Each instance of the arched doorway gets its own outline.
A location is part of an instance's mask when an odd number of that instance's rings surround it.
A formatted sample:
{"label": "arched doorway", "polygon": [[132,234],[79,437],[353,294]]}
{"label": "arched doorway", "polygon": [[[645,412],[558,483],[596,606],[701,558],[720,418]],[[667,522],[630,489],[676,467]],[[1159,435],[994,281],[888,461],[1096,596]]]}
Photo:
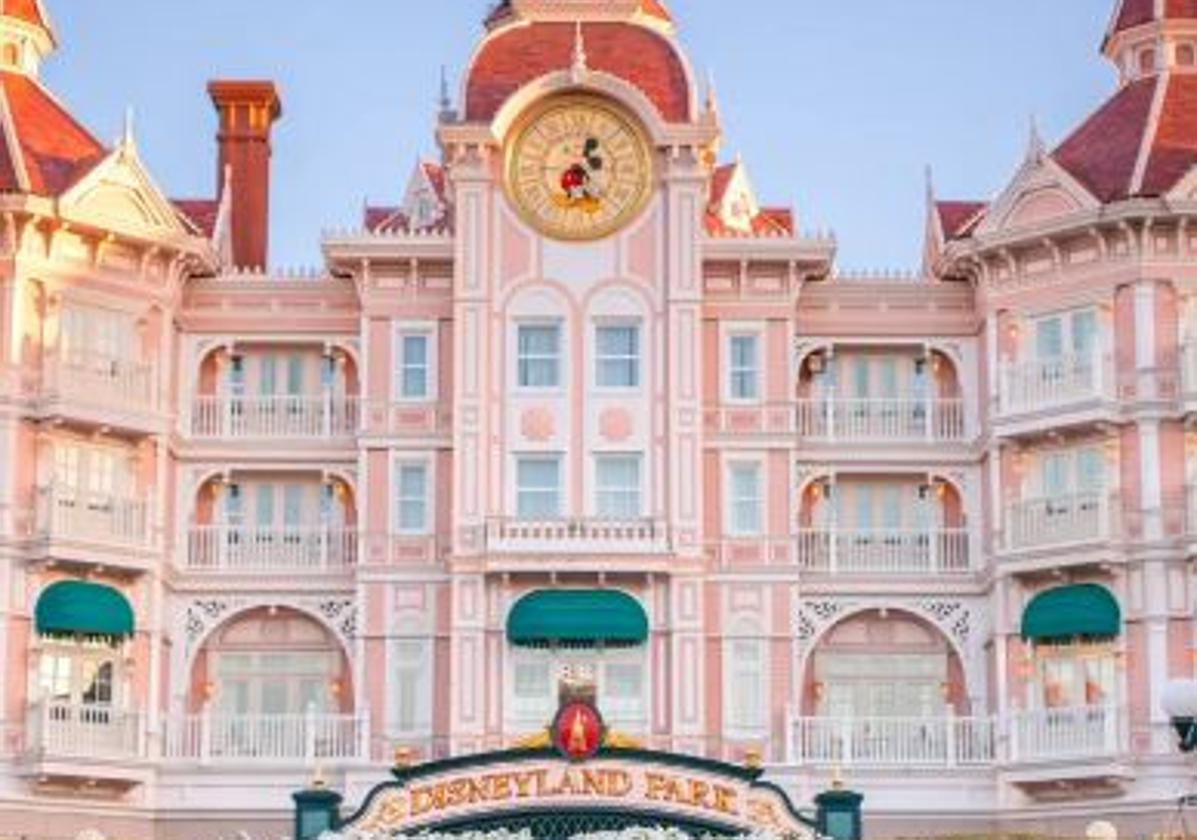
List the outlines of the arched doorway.
{"label": "arched doorway", "polygon": [[349,663],[335,635],[322,624],[298,610],[282,607],[262,607],[238,614],[216,629],[198,651],[192,665],[188,707],[197,712],[207,704],[216,713],[227,715],[269,715],[338,712],[353,709]]}
{"label": "arched doorway", "polygon": [[938,628],[916,615],[899,609],[875,608],[853,614],[831,627],[819,640],[807,659],[804,672],[797,744],[799,761],[872,765],[943,765],[992,753],[992,732],[973,724],[963,665],[959,653]]}
{"label": "arched doorway", "polygon": [[361,756],[366,733],[359,715],[355,716],[350,664],[336,635],[320,621],[298,610],[282,607],[261,607],[237,614],[214,630],[197,652],[191,665],[186,700],[189,715],[168,734],[167,752],[172,758],[241,761],[311,761]]}

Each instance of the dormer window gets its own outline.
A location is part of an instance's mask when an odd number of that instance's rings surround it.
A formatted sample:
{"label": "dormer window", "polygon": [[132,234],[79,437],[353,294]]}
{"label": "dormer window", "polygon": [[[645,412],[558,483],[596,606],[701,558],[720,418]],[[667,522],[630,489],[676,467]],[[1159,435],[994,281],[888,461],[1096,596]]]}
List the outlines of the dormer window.
{"label": "dormer window", "polygon": [[1192,44],[1182,44],[1177,46],[1176,51],[1176,65],[1184,67],[1190,67],[1197,63],[1197,54]]}
{"label": "dormer window", "polygon": [[1143,50],[1139,53],[1138,60],[1139,71],[1146,74],[1154,72],[1156,68],[1156,53],[1154,49],[1149,48]]}
{"label": "dormer window", "polygon": [[21,50],[19,45],[13,42],[8,42],[3,45],[2,54],[2,62],[5,67],[15,68],[20,66]]}

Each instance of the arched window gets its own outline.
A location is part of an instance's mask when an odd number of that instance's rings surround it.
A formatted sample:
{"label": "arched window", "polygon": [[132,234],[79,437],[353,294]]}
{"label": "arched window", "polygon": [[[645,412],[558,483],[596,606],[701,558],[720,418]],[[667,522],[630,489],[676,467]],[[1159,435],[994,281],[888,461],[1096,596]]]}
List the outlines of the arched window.
{"label": "arched window", "polygon": [[1156,68],[1156,54],[1154,49],[1145,49],[1139,53],[1139,72],[1146,73],[1154,72]]}
{"label": "arched window", "polygon": [[1190,44],[1180,44],[1176,50],[1176,61],[1177,65],[1186,67],[1193,66],[1197,61],[1197,53],[1195,53],[1194,46]]}

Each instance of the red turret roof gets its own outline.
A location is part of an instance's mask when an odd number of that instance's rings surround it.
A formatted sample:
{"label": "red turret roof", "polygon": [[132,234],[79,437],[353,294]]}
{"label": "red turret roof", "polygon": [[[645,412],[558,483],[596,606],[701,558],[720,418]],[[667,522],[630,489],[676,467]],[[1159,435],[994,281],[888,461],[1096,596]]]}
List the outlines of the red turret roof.
{"label": "red turret roof", "polygon": [[4,136],[0,145],[0,190],[26,192],[46,196],[56,196],[67,190],[106,156],[107,150],[35,81],[21,74],[0,71],[0,93],[3,97],[2,127]]}
{"label": "red turret roof", "polygon": [[[1152,22],[1156,19],[1156,0],[1122,0],[1121,6],[1117,9],[1111,32],[1116,33]],[[1163,19],[1197,19],[1197,0],[1163,0]]]}
{"label": "red turret roof", "polygon": [[[1158,196],[1167,192],[1197,164],[1197,77],[1187,74],[1171,74],[1140,79],[1125,85],[1067,139],[1053,154],[1054,158],[1101,201],[1110,202],[1134,196]],[[1152,108],[1158,100],[1158,115]]]}
{"label": "red turret roof", "polygon": [[[551,72],[571,67],[575,42],[575,25],[568,23],[533,23],[498,31],[487,40],[473,62],[466,85],[465,118],[471,121],[488,121],[495,115],[510,96],[526,84]],[[642,91],[653,103],[664,119],[671,122],[684,122],[690,119],[690,85],[684,62],[673,44],[659,33],[634,23],[585,23],[582,28],[587,64],[592,69],[622,78]]]}
{"label": "red turret roof", "polygon": [[17,18],[34,26],[49,30],[48,22],[39,0],[0,0],[0,14]]}

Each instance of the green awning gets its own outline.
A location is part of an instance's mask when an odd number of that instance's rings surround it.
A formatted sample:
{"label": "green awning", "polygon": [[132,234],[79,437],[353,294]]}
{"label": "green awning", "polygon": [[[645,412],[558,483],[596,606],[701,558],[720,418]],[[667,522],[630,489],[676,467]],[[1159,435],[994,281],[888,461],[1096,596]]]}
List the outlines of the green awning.
{"label": "green awning", "polygon": [[1121,618],[1119,605],[1108,589],[1096,584],[1077,584],[1050,589],[1035,596],[1027,606],[1022,618],[1022,635],[1024,639],[1038,641],[1078,638],[1115,638],[1121,633]]}
{"label": "green awning", "polygon": [[648,636],[648,619],[637,599],[623,592],[608,590],[539,590],[524,596],[513,607],[507,619],[507,638],[513,645],[536,646],[550,644],[579,645],[633,645],[643,643]]}
{"label": "green awning", "polygon": [[79,580],[70,580],[55,583],[46,588],[38,599],[35,611],[35,625],[37,633],[48,636],[81,635],[114,638],[130,636],[134,634],[134,616],[130,604],[120,592],[108,586]]}

